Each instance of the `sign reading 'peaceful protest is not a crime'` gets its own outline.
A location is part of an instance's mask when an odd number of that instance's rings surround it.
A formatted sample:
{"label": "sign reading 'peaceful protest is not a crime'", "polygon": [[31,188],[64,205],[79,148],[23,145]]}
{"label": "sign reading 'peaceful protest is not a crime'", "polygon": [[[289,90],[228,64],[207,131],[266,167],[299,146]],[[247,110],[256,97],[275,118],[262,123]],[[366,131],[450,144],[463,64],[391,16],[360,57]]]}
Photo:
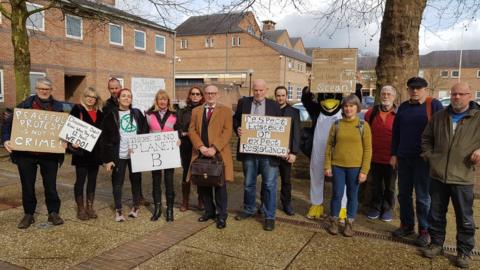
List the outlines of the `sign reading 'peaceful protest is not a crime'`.
{"label": "sign reading 'peaceful protest is not a crime'", "polygon": [[81,148],[91,152],[101,134],[101,130],[83,121],[71,115],[69,115],[66,122],[61,131],[59,135],[60,138],[77,145]]}
{"label": "sign reading 'peaceful protest is not a crime'", "polygon": [[26,109],[14,108],[13,123],[11,137],[11,142],[14,150],[19,151],[41,152],[54,153],[65,153],[65,149],[62,145],[59,135],[60,131],[64,125],[68,116],[67,113],[30,109]]}
{"label": "sign reading 'peaceful protest is not a crime'", "polygon": [[289,150],[291,119],[288,117],[281,117],[263,116],[244,114],[242,116],[242,135],[240,141],[240,152],[245,153],[266,155],[281,156],[288,154]]}
{"label": "sign reading 'peaceful protest is not a crime'", "polygon": [[171,132],[165,132],[145,134],[131,136],[129,140],[129,146],[132,152],[131,153],[132,171],[135,172],[149,171],[181,167],[180,154],[179,146],[177,144],[178,138],[178,134],[175,130]]}
{"label": "sign reading 'peaceful protest is not a crime'", "polygon": [[311,92],[328,93],[350,93],[355,92],[357,60],[357,49],[353,48],[337,48],[333,49],[324,48],[320,49],[314,49],[312,53],[312,83]]}

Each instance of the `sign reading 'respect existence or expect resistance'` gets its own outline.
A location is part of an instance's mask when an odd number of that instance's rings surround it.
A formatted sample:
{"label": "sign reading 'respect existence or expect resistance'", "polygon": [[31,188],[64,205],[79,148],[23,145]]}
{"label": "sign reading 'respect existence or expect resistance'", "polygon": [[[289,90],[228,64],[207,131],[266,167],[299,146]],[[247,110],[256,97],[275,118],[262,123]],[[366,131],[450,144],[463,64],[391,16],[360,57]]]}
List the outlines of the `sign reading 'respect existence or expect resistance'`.
{"label": "sign reading 'respect existence or expect resistance'", "polygon": [[350,93],[355,92],[357,59],[357,49],[346,49],[340,48],[338,49],[314,49],[312,53],[312,80],[311,91],[321,93]]}
{"label": "sign reading 'respect existence or expect resistance'", "polygon": [[59,133],[66,121],[68,114],[66,113],[46,111],[44,110],[24,109],[14,108],[13,123],[11,137],[11,143],[14,150],[21,151],[57,153],[65,153],[65,149],[62,145]]}
{"label": "sign reading 'respect existence or expect resistance'", "polygon": [[178,134],[175,130],[171,132],[165,132],[145,134],[131,136],[129,140],[129,147],[131,151],[132,172],[136,172],[149,171],[181,167],[180,154],[179,146],[177,144],[178,138]]}
{"label": "sign reading 'respect existence or expect resistance'", "polygon": [[259,115],[242,114],[242,134],[240,142],[240,153],[246,153],[279,156],[283,156],[289,153],[289,147],[291,123],[291,118],[287,117],[257,116]]}
{"label": "sign reading 'respect existence or expect resistance'", "polygon": [[83,121],[71,115],[69,115],[65,124],[61,130],[59,137],[64,140],[77,145],[81,148],[91,152],[101,134],[101,130]]}

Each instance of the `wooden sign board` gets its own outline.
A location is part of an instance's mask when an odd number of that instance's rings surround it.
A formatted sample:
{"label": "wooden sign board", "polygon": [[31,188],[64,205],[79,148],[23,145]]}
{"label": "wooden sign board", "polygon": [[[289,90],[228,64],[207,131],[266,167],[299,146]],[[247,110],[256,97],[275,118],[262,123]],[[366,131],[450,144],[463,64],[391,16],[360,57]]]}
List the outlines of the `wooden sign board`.
{"label": "wooden sign board", "polygon": [[312,53],[312,80],[311,91],[319,93],[355,93],[357,62],[357,53],[358,49],[346,49],[340,48],[338,49],[314,49]]}
{"label": "wooden sign board", "polygon": [[129,139],[129,145],[132,152],[130,155],[132,164],[132,171],[135,172],[149,171],[181,167],[180,153],[179,146],[177,146],[178,134],[175,130],[170,132],[165,132],[145,134],[131,136]]}
{"label": "wooden sign board", "polygon": [[288,154],[289,152],[291,121],[291,117],[282,117],[262,116],[246,114],[242,114],[242,134],[240,142],[240,152],[245,153],[265,155],[282,156]]}
{"label": "wooden sign board", "polygon": [[91,152],[97,141],[102,131],[96,127],[89,124],[71,115],[69,115],[66,122],[59,135],[60,138],[73,144],[77,144],[81,148]]}
{"label": "wooden sign board", "polygon": [[132,106],[139,109],[143,112],[147,111],[154,103],[155,95],[157,91],[161,89],[165,90],[165,80],[162,78],[152,78],[132,77],[132,95],[133,97],[132,102]]}
{"label": "wooden sign board", "polygon": [[58,153],[65,153],[65,149],[62,145],[59,135],[60,131],[64,125],[68,117],[68,113],[47,111],[43,110],[27,109],[14,108],[13,123],[11,137],[11,142],[14,150],[35,152]]}

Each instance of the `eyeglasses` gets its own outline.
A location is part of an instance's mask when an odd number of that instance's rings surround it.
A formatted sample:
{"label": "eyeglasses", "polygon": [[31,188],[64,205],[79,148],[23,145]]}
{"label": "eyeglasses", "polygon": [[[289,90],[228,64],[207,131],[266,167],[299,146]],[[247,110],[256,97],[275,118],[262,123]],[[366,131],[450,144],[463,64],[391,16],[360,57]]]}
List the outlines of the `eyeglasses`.
{"label": "eyeglasses", "polygon": [[53,89],[51,88],[44,88],[39,87],[35,88],[38,90],[49,91]]}
{"label": "eyeglasses", "polygon": [[192,92],[190,95],[193,96],[201,96],[201,93]]}
{"label": "eyeglasses", "polygon": [[217,92],[205,92],[205,95],[211,95],[212,96],[217,95]]}
{"label": "eyeglasses", "polygon": [[462,97],[471,94],[469,93],[451,93],[449,94],[453,97],[458,96]]}
{"label": "eyeglasses", "polygon": [[85,95],[86,99],[87,98],[97,99],[99,97],[89,95]]}

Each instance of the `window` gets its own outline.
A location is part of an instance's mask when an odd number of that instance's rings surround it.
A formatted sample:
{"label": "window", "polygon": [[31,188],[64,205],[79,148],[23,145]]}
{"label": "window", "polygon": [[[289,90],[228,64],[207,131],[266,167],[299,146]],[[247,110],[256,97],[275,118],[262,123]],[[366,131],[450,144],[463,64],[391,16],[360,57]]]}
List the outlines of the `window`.
{"label": "window", "polygon": [[424,78],[425,77],[424,74],[424,70],[420,69],[418,73],[418,76]]}
{"label": "window", "polygon": [[449,96],[449,91],[447,90],[439,90],[438,93],[438,98],[445,98]]}
{"label": "window", "polygon": [[440,76],[443,78],[448,78],[448,74],[449,74],[448,70],[443,70],[440,72]]}
{"label": "window", "polygon": [[477,70],[477,78],[480,78],[480,70]]}
{"label": "window", "polygon": [[[27,18],[26,23],[27,30],[28,29],[41,31],[45,31],[45,22],[44,18],[45,14],[45,11],[41,11],[33,14]],[[36,9],[43,8],[43,6],[37,4],[29,3],[27,1],[26,5],[29,12]]]}
{"label": "window", "polygon": [[118,45],[123,46],[123,27],[120,25],[113,24],[109,24],[110,38],[110,44]]}
{"label": "window", "polygon": [[65,18],[65,22],[66,36],[70,38],[78,39],[82,39],[83,37],[83,29],[82,31],[83,26],[83,22],[81,17],[79,17],[71,15],[66,15]]}
{"label": "window", "polygon": [[249,25],[247,28],[247,32],[253,35],[255,35],[254,29],[252,25]]}
{"label": "window", "polygon": [[451,78],[458,78],[460,73],[459,74],[459,70],[452,70],[451,73]]}
{"label": "window", "polygon": [[137,49],[145,50],[146,48],[146,33],[143,31],[138,30],[134,30],[134,48]]}
{"label": "window", "polygon": [[205,40],[205,47],[208,48],[213,48],[214,46],[214,39],[210,37],[207,37]]}
{"label": "window", "polygon": [[188,47],[188,40],[184,39],[182,39],[180,44],[180,48],[183,49],[187,49]]}
{"label": "window", "polygon": [[124,85],[124,78],[120,78],[116,77],[120,83],[120,84],[123,89]]}
{"label": "window", "polygon": [[287,99],[290,100],[293,98],[293,88],[290,83],[291,82],[288,82],[287,91]]}
{"label": "window", "polygon": [[4,87],[3,74],[3,70],[0,70],[0,102],[4,102]]}
{"label": "window", "polygon": [[288,60],[288,69],[292,69],[293,68],[293,64],[291,60]]}
{"label": "window", "polygon": [[297,88],[297,99],[299,99],[300,100],[302,96],[302,88],[298,87]]}
{"label": "window", "polygon": [[29,78],[30,82],[30,93],[31,95],[35,95],[36,93],[35,87],[37,79],[43,78],[46,77],[46,73],[40,72],[30,72]]}
{"label": "window", "polygon": [[238,46],[236,47],[240,46],[240,38],[239,36],[236,36],[232,37],[232,46],[235,46],[233,47]]}
{"label": "window", "polygon": [[159,35],[155,35],[155,51],[156,53],[160,53],[165,54],[165,36]]}
{"label": "window", "polygon": [[[476,99],[480,99],[480,90],[477,90],[476,93]],[[2,91],[2,93],[3,93],[3,92]]]}

